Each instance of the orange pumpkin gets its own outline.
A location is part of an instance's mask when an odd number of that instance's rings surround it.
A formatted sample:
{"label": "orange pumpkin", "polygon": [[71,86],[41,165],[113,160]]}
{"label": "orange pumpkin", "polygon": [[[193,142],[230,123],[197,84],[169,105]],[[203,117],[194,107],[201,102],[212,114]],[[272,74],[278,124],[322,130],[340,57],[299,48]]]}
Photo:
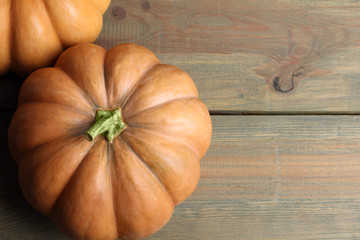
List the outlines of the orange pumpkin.
{"label": "orange pumpkin", "polygon": [[36,69],[53,64],[59,55],[64,49],[77,44],[95,41],[101,30],[102,26],[102,15],[110,4],[110,0],[5,0],[0,0],[0,17],[1,21],[0,28],[0,75],[4,74],[11,70],[20,75],[27,75]]}
{"label": "orange pumpkin", "polygon": [[53,68],[44,68],[36,71],[30,75],[23,85],[19,97],[19,106],[12,119],[9,130],[9,148],[19,167],[19,182],[26,198],[32,206],[53,220],[58,227],[71,237],[77,239],[139,239],[155,233],[170,219],[174,207],[186,199],[195,190],[200,174],[200,160],[206,152],[210,144],[212,128],[211,121],[207,108],[198,98],[198,94],[195,84],[186,72],[174,66],[161,64],[151,51],[143,47],[132,44],[119,45],[108,51],[101,47],[91,44],[83,44],[70,48],[62,53]]}

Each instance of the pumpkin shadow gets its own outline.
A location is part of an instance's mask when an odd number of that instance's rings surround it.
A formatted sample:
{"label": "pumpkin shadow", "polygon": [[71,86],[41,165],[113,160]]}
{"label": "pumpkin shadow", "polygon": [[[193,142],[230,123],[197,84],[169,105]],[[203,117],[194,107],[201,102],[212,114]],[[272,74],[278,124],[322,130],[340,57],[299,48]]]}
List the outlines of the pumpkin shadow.
{"label": "pumpkin shadow", "polygon": [[18,169],[16,164],[12,158],[8,148],[7,134],[10,121],[15,109],[7,110],[2,109],[0,112],[0,188],[0,239],[68,239],[56,229],[51,220],[42,215],[29,205],[23,196],[18,180]]}
{"label": "pumpkin shadow", "polygon": [[8,73],[8,74],[1,76],[0,77],[0,109],[3,110],[11,110],[17,108],[18,94],[22,85],[25,80],[25,78],[14,74],[15,73]]}

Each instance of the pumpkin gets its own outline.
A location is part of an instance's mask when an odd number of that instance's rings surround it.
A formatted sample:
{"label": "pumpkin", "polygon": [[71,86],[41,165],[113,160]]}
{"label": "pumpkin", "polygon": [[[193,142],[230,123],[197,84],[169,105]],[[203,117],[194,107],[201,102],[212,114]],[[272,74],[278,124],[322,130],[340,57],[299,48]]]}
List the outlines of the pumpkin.
{"label": "pumpkin", "polygon": [[147,48],[132,44],[121,44],[108,51],[99,46],[91,44],[82,44],[70,48],[61,54],[54,67],[40,69],[32,73],[26,80],[20,90],[18,108],[14,114],[9,129],[9,143],[10,151],[19,168],[19,182],[25,197],[34,208],[52,219],[57,227],[74,239],[139,239],[153,234],[168,222],[173,212],[174,207],[183,201],[195,190],[200,174],[200,160],[206,152],[211,141],[212,125],[208,110],[199,98],[195,84],[186,72],[172,65],[161,64],[156,56]]}
{"label": "pumpkin", "polygon": [[64,49],[77,44],[95,41],[101,30],[102,26],[102,16],[109,5],[111,0],[11,0],[0,0],[0,47],[1,51],[0,58],[0,76],[11,70],[16,73],[24,76],[39,68],[52,65],[56,60],[59,55]]}

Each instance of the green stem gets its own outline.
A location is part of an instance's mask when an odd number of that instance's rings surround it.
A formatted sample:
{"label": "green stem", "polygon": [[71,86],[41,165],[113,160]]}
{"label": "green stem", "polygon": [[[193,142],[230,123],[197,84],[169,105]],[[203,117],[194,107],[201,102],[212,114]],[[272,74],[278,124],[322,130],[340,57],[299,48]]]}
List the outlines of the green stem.
{"label": "green stem", "polygon": [[117,108],[112,110],[101,109],[97,109],[96,113],[95,122],[85,134],[85,138],[90,142],[98,136],[100,135],[104,137],[107,141],[111,143],[115,137],[116,137],[127,127],[122,118],[121,109]]}

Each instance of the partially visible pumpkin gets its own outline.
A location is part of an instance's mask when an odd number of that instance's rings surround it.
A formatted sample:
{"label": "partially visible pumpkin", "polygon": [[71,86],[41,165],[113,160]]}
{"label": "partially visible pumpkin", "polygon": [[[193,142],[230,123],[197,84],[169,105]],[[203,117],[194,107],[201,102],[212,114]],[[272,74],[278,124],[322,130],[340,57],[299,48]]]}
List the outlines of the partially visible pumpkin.
{"label": "partially visible pumpkin", "polygon": [[211,121],[207,108],[199,99],[195,84],[186,72],[174,66],[161,64],[151,51],[143,47],[132,44],[119,45],[108,51],[101,47],[91,44],[83,44],[70,48],[62,53],[54,67],[37,70],[28,77],[20,91],[18,108],[13,117],[9,130],[9,148],[19,167],[19,182],[26,198],[34,208],[52,219],[58,227],[71,237],[77,239],[139,239],[155,233],[170,219],[174,207],[186,199],[195,190],[200,174],[200,161],[210,145],[212,128]]}
{"label": "partially visible pumpkin", "polygon": [[4,74],[11,70],[20,75],[27,75],[38,68],[48,66],[53,64],[59,55],[64,49],[77,44],[95,41],[101,30],[102,26],[102,16],[109,5],[111,0],[0,0],[0,47],[1,51],[0,58],[0,75]]}

